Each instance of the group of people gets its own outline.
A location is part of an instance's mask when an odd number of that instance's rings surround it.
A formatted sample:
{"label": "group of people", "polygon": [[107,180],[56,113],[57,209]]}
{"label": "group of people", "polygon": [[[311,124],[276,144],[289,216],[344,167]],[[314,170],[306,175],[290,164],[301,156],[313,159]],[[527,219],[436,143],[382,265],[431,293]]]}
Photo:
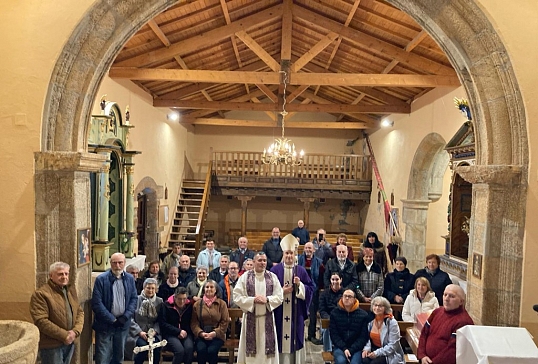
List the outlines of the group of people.
{"label": "group of people", "polygon": [[[207,240],[205,249],[198,254],[196,268],[192,267],[190,257],[181,253],[181,245],[176,244],[162,262],[152,261],[141,278],[137,266],[125,266],[125,256],[118,252],[110,257],[111,268],[96,278],[91,302],[94,315],[95,363],[119,363],[137,347],[141,350],[133,358],[135,363],[143,363],[151,350],[154,364],[158,362],[166,339],[166,350],[173,352],[173,363],[191,364],[195,351],[198,363],[216,364],[219,351],[225,341],[229,324],[229,308],[240,308],[243,312],[238,357],[238,364],[253,363],[260,360],[271,363],[305,363],[305,323],[309,317],[307,339],[333,353],[336,363],[403,363],[403,352],[399,344],[399,328],[391,310],[391,303],[404,303],[403,320],[415,321],[415,313],[434,310],[444,303],[444,307],[433,311],[421,337],[418,356],[422,363],[443,362],[435,359],[439,352],[448,353],[439,349],[441,344],[455,348],[455,338],[445,337],[456,323],[473,324],[464,309],[465,296],[460,287],[451,285],[447,274],[439,269],[439,256],[427,256],[427,266],[414,275],[406,268],[407,262],[403,257],[395,258],[394,271],[385,275],[377,255],[380,243],[374,232],[369,234],[356,263],[349,259],[350,249],[346,244],[346,234],[340,234],[334,247],[327,242],[325,231],[320,228],[313,240],[300,220],[294,233],[281,238],[279,227],[272,228],[272,235],[258,253],[248,249],[247,237],[238,238],[238,248],[228,256],[217,251],[213,240]],[[59,262],[50,266],[50,281],[32,295],[31,313],[41,332],[40,355],[43,363],[69,363],[73,350],[75,338],[81,334],[84,317],[73,287],[69,286],[69,265]],[[322,340],[316,338],[318,313],[323,318],[330,318],[330,328],[322,331]],[[369,313],[359,308],[359,302],[368,302],[372,305]],[[304,244],[302,255],[296,256],[297,244]]]}

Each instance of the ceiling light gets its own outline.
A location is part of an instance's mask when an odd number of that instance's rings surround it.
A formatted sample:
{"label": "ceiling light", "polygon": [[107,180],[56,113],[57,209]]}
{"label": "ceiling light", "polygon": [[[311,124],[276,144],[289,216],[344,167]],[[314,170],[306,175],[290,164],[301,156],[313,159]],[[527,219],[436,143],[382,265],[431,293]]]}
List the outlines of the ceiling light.
{"label": "ceiling light", "polygon": [[285,109],[286,99],[287,73],[281,71],[284,75],[283,101],[282,110],[279,114],[282,116],[282,137],[275,139],[268,149],[264,149],[262,157],[262,161],[264,164],[283,165],[297,166],[302,164],[304,153],[303,149],[299,154],[296,151],[294,143],[289,139],[285,138],[285,118],[288,113]]}
{"label": "ceiling light", "polygon": [[381,124],[381,126],[386,128],[387,127],[393,127],[394,125],[394,121],[391,121],[387,119],[384,119]]}

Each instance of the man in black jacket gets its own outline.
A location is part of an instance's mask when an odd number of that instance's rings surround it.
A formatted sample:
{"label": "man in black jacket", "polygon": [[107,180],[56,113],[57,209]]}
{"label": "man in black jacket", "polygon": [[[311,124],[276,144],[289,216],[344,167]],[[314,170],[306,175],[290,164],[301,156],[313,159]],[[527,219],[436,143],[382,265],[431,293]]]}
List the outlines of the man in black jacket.
{"label": "man in black jacket", "polygon": [[266,241],[263,246],[262,250],[265,254],[267,258],[267,270],[270,270],[274,266],[278,264],[282,261],[283,252],[280,246],[280,241],[282,240],[280,236],[280,230],[277,226],[272,229],[272,234],[271,238]]}
{"label": "man in black jacket", "polygon": [[359,308],[359,303],[356,298],[354,290],[346,289],[336,308],[331,312],[330,325],[330,336],[334,347],[333,354],[335,360],[335,364],[359,364],[362,360],[362,350],[369,339],[368,324],[370,316],[367,312]]}
{"label": "man in black jacket", "polygon": [[332,259],[328,261],[324,275],[324,286],[329,288],[330,284],[330,278],[333,272],[339,272],[342,278],[342,286],[346,289],[350,289],[355,290],[358,284],[357,274],[354,263],[347,258],[348,254],[347,246],[343,245],[338,245],[336,249],[336,258]]}

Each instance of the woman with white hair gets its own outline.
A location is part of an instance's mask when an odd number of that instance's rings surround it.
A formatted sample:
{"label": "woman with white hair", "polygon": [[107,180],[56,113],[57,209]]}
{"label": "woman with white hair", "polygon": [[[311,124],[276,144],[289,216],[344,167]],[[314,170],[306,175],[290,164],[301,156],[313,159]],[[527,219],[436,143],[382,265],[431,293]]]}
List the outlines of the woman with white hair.
{"label": "woman with white hair", "polygon": [[[161,333],[158,321],[158,316],[163,300],[156,295],[158,281],[153,278],[146,278],[143,284],[143,290],[138,297],[136,310],[129,329],[129,337],[126,344],[126,353],[131,353],[135,346],[139,347],[148,345],[148,339],[149,329],[155,330],[154,343],[161,341]],[[134,355],[134,364],[141,364],[148,359],[148,351],[144,351]],[[156,348],[153,353],[153,363],[158,364],[160,357],[160,348]]]}
{"label": "woman with white hair", "polygon": [[400,344],[400,332],[398,323],[392,315],[392,310],[389,301],[384,297],[379,296],[372,299],[371,306],[371,310],[375,316],[374,320],[368,323],[369,340],[363,349],[362,356],[362,363],[367,364],[404,364],[405,362],[403,349]]}
{"label": "woman with white hair", "polygon": [[196,269],[196,279],[195,279],[188,283],[187,287],[187,293],[189,300],[196,302],[202,298],[203,294],[203,286],[207,280],[209,270],[207,266],[200,265]]}

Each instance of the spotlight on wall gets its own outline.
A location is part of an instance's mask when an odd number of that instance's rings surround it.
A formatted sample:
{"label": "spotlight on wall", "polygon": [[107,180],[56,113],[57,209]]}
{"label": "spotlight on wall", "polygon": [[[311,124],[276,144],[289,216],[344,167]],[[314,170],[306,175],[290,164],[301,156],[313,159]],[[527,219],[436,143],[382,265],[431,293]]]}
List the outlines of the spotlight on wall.
{"label": "spotlight on wall", "polygon": [[179,120],[179,114],[176,112],[173,111],[167,114],[167,120],[170,121],[174,122]]}
{"label": "spotlight on wall", "polygon": [[389,127],[393,127],[394,125],[394,121],[391,121],[387,119],[384,119],[381,124],[381,126],[386,128]]}

